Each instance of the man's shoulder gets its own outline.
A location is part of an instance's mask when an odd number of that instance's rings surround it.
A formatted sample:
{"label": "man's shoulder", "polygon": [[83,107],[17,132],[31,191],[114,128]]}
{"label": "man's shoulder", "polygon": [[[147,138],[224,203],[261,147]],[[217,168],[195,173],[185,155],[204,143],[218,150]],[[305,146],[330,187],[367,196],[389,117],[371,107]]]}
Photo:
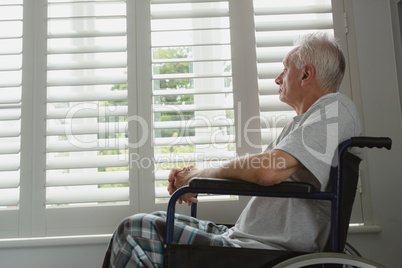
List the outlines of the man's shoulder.
{"label": "man's shoulder", "polygon": [[341,93],[337,92],[338,93],[330,93],[323,96],[314,103],[310,108],[310,112],[314,112],[315,111],[323,108],[327,110],[332,107],[334,108],[341,113],[345,111],[350,114],[354,117],[357,116],[357,111],[356,107],[354,103],[350,98],[345,95]]}
{"label": "man's shoulder", "polygon": [[323,96],[317,100],[316,104],[321,104],[337,102],[337,101],[342,103],[346,105],[350,105],[354,106],[354,104],[352,100],[350,98],[343,94],[338,92],[334,93],[329,93]]}

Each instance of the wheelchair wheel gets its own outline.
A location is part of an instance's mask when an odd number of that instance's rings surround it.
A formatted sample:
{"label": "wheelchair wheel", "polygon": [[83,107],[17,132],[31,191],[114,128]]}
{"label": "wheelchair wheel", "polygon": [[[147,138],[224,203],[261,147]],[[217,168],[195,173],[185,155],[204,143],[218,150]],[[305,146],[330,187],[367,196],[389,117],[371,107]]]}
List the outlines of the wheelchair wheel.
{"label": "wheelchair wheel", "polygon": [[311,253],[313,254],[308,254],[289,259],[274,266],[273,268],[298,268],[305,267],[310,265],[327,264],[335,264],[350,265],[354,267],[367,268],[385,268],[385,266],[379,264],[369,260],[363,258],[358,256],[349,255],[341,253]]}

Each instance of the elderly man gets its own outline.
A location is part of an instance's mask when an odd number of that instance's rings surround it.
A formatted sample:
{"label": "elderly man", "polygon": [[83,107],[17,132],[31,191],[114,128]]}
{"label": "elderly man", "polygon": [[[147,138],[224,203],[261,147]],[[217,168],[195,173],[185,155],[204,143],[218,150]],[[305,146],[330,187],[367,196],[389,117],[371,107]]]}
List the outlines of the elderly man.
{"label": "elderly man", "polygon": [[[274,80],[279,86],[280,100],[293,108],[297,114],[284,128],[281,134],[264,152],[234,160],[218,168],[199,170],[191,166],[183,169],[173,169],[169,176],[168,190],[171,195],[176,189],[188,184],[189,178],[200,177],[227,178],[246,181],[264,185],[273,185],[286,180],[312,183],[317,189],[326,190],[332,158],[339,143],[353,136],[361,135],[361,125],[355,106],[347,97],[337,92],[342,81],[345,69],[345,59],[337,43],[324,34],[309,34],[300,39],[296,47],[288,53],[283,62],[284,67],[282,73]],[[176,214],[174,243],[291,250],[302,251],[322,251],[328,239],[330,210],[328,202],[321,201],[257,197],[253,197],[243,211],[233,228],[229,228],[206,221]],[[162,246],[164,241],[166,220],[164,211],[151,214],[138,214],[125,219],[118,227],[112,239],[105,260],[104,267],[157,267],[163,264]],[[194,195],[188,194],[181,198],[180,202],[198,202]]]}

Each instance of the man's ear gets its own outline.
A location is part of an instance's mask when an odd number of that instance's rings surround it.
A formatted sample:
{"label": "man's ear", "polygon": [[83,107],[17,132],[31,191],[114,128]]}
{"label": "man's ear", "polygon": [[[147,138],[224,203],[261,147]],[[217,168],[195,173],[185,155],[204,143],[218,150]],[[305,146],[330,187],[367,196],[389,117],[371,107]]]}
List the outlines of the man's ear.
{"label": "man's ear", "polygon": [[315,69],[313,65],[309,64],[308,64],[304,66],[303,69],[302,86],[306,86],[310,84],[315,78]]}

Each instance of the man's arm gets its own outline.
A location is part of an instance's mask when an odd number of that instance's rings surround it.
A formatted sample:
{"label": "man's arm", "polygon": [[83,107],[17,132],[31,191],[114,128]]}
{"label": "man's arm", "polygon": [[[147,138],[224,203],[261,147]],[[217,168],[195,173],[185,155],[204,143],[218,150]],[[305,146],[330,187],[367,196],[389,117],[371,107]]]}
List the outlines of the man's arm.
{"label": "man's arm", "polygon": [[264,153],[250,155],[236,159],[218,168],[195,171],[197,177],[225,178],[241,180],[267,186],[276,184],[282,182],[303,167],[300,161],[285,151],[279,150],[272,150]]}
{"label": "man's arm", "polygon": [[[194,177],[204,177],[230,179],[236,179],[267,186],[276,184],[282,182],[303,167],[301,162],[290,154],[281,150],[272,150],[270,151],[253,155],[248,155],[244,157],[236,159],[218,168],[213,168],[200,170],[190,167],[183,169],[173,169],[169,176],[169,183],[168,190],[171,195],[177,189],[185,185],[187,185],[189,180]],[[190,195],[182,198],[185,201],[189,200]],[[195,202],[194,198],[190,201]]]}

